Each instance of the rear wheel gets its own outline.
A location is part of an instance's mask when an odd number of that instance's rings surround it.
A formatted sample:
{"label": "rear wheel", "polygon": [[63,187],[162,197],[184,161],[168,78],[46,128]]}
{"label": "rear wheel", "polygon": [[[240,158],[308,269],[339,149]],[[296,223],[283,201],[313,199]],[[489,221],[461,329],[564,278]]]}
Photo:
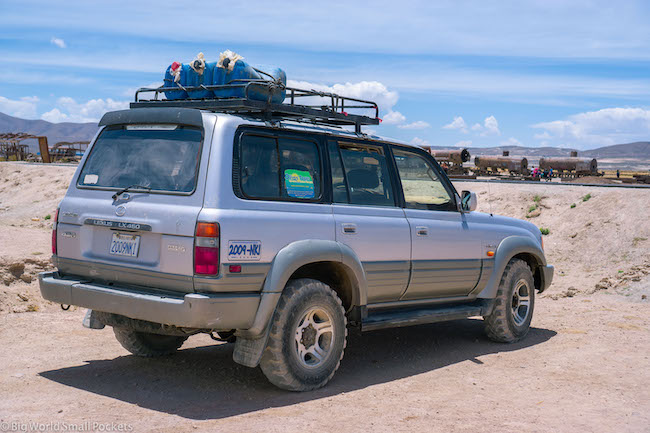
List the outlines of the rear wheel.
{"label": "rear wheel", "polygon": [[262,357],[260,364],[262,370],[271,383],[283,389],[294,391],[304,391],[316,389],[325,385],[333,376],[340,364],[346,344],[347,333],[345,312],[340,299],[330,287],[320,281],[309,279],[297,279],[289,282],[285,288],[274,315],[268,342]]}
{"label": "rear wheel", "polygon": [[132,354],[143,357],[155,357],[167,355],[174,353],[178,349],[179,349],[188,337],[178,336],[162,335],[135,331],[131,329],[127,328],[114,327],[113,330],[116,338],[121,345]]}
{"label": "rear wheel", "polygon": [[525,261],[518,259],[512,259],[506,267],[502,276],[495,301],[494,309],[490,315],[484,317],[487,335],[491,339],[498,342],[515,342],[525,337],[529,330],[534,308],[535,294],[534,281],[532,271]]}

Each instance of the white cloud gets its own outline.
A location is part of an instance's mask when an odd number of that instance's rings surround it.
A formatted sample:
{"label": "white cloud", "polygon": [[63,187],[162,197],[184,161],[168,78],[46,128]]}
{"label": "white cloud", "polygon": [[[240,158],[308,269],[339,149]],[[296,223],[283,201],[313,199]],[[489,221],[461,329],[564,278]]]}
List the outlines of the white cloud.
{"label": "white cloud", "polygon": [[66,48],[66,44],[64,40],[60,38],[52,37],[50,41],[53,44],[60,48]]}
{"label": "white cloud", "polygon": [[506,140],[500,142],[502,143],[499,143],[503,146],[522,146],[522,144],[520,141],[513,137],[511,137]]}
{"label": "white cloud", "polygon": [[411,144],[422,147],[428,147],[432,145],[426,140],[419,137],[414,137],[410,142]]}
{"label": "white cloud", "polygon": [[390,111],[383,117],[382,122],[382,124],[387,125],[395,125],[404,123],[406,121],[406,117],[404,115],[397,111]]}
{"label": "white cloud", "polygon": [[531,126],[545,131],[540,134],[536,134],[536,138],[554,139],[579,148],[586,148],[616,144],[634,141],[647,140],[650,130],[650,111],[642,108],[624,108],[619,107],[602,109],[597,111],[587,112],[571,115],[567,119],[548,122],[542,122]]}
{"label": "white cloud", "polygon": [[471,128],[472,131],[478,131],[482,130],[483,126],[479,123],[475,123]]}
{"label": "white cloud", "polygon": [[468,147],[472,145],[472,141],[470,140],[463,140],[458,142],[453,146],[458,147]]}
{"label": "white cloud", "polygon": [[[163,80],[152,82],[146,85],[135,87],[131,87],[127,88],[122,92],[122,96],[134,98],[135,93],[138,89],[143,88],[157,88],[163,86]],[[155,94],[151,93],[149,94],[144,94],[145,99],[153,96]],[[158,98],[160,99],[164,97],[164,93],[159,93]]]}
{"label": "white cloud", "polygon": [[464,119],[460,116],[456,116],[451,123],[448,124],[443,126],[443,129],[458,130],[459,130],[464,133],[468,133],[467,126],[467,125]]}
{"label": "white cloud", "polygon": [[96,122],[108,111],[123,109],[128,108],[128,101],[117,101],[110,99],[96,99],[90,100],[84,103],[79,103],[69,97],[58,98],[56,107],[42,115],[41,118],[44,120],[56,123],[61,122]]}
{"label": "white cloud", "polygon": [[425,129],[430,127],[430,124],[424,121],[417,121],[404,125],[399,125],[398,128],[403,129]]}
{"label": "white cloud", "polygon": [[23,97],[18,100],[14,100],[1,96],[0,97],[0,112],[13,116],[23,118],[33,118],[37,117],[37,103],[39,102],[39,98],[35,96],[31,96]]}
{"label": "white cloud", "polygon": [[534,138],[540,140],[547,140],[551,138],[551,135],[547,132],[549,131],[543,131],[545,132],[541,133],[534,134]]}
{"label": "white cloud", "polygon": [[[389,90],[384,84],[376,81],[363,81],[355,83],[348,82],[344,84],[338,83],[330,86],[301,81],[288,80],[287,86],[330,93],[335,93],[339,95],[365,100],[373,101],[377,104],[381,112],[391,113],[393,107],[397,102],[399,98],[398,92]],[[330,104],[330,100],[325,98],[315,97],[311,98],[300,98],[298,103]],[[369,110],[363,110],[364,114],[374,116],[374,113],[371,114]]]}
{"label": "white cloud", "polygon": [[501,133],[499,129],[499,127],[498,122],[494,116],[490,116],[484,119],[484,131],[480,134],[484,136],[489,135],[500,135]]}

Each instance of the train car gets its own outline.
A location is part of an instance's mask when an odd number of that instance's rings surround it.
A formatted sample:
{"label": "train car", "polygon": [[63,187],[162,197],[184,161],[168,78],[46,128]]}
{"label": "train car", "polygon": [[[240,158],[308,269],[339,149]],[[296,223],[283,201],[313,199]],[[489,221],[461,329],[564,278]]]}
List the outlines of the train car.
{"label": "train car", "polygon": [[528,175],[529,173],[527,158],[510,156],[506,151],[503,156],[476,156],[474,160],[474,164],[478,173],[481,174],[496,174],[502,171],[506,171],[513,175]]}
{"label": "train car", "polygon": [[541,157],[539,160],[539,168],[544,171],[552,169],[554,174],[562,177],[571,176],[598,175],[597,164],[597,160],[594,158],[582,158],[575,156],[569,157]]}
{"label": "train car", "polygon": [[471,157],[470,153],[466,148],[460,149],[448,149],[442,150],[427,148],[429,152],[438,162],[441,166],[448,174],[457,175],[464,175],[468,173],[468,168],[463,167],[463,163],[470,161]]}

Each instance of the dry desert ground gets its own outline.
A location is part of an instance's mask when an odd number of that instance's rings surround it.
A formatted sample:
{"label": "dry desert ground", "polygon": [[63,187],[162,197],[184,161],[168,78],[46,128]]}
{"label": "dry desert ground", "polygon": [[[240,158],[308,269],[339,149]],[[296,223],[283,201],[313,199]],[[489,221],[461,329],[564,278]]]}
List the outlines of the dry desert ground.
{"label": "dry desert ground", "polygon": [[310,393],[289,393],[273,388],[259,370],[239,366],[232,361],[232,345],[216,343],[204,335],[191,338],[176,355],[161,359],[141,359],[130,355],[118,344],[109,328],[95,332],[81,327],[82,309],[65,310],[41,300],[35,275],[49,267],[51,221],[45,217],[53,214],[76,167],[0,163],[0,409],[0,431],[39,428],[79,428],[143,432],[248,431],[280,432],[317,430],[327,432],[405,431],[476,432],[650,432],[650,284],[650,190],[569,186],[456,183],[457,190],[470,189],[479,194],[479,210],[527,219],[550,231],[544,240],[548,261],[557,267],[553,286],[538,298],[531,332],[525,340],[511,345],[493,343],[483,335],[481,319],[476,319],[351,335],[341,368],[326,388]]}

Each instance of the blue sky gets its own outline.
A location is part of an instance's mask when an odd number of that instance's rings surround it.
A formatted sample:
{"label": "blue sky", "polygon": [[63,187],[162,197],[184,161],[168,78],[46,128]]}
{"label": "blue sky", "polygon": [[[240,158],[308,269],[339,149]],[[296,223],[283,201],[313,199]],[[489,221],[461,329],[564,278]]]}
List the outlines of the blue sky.
{"label": "blue sky", "polygon": [[291,80],[316,88],[332,88],[349,95],[377,99],[385,122],[374,132],[408,142],[450,146],[490,146],[508,144],[564,146],[584,149],[650,138],[650,2],[638,1],[434,1],[364,2],[342,1],[318,2],[217,2],[113,1],[109,2],[4,0],[0,4],[0,56],[4,61],[0,82],[0,112],[26,118],[40,118],[53,121],[96,121],[105,111],[126,107],[137,87],[159,83],[166,67],[174,60],[189,62],[200,50],[212,61],[226,48],[237,52],[254,65],[280,65]]}

